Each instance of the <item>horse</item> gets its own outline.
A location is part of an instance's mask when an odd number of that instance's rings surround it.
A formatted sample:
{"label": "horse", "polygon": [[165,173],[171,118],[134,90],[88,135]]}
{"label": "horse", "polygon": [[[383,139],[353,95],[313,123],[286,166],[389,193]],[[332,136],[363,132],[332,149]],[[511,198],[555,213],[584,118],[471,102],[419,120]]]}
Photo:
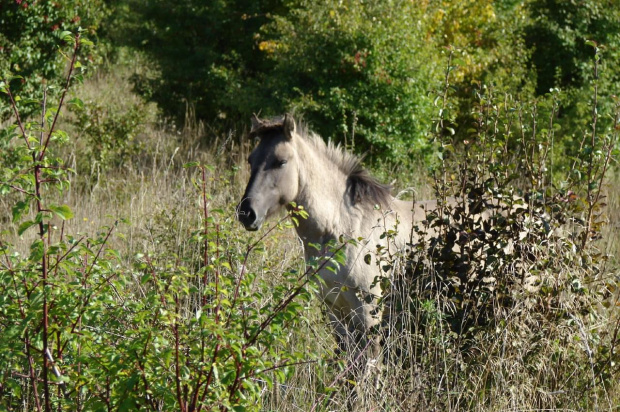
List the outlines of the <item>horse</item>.
{"label": "horse", "polygon": [[[380,336],[370,332],[381,323],[381,304],[382,292],[380,279],[386,275],[377,264],[372,264],[368,255],[375,256],[378,246],[396,251],[416,243],[418,234],[413,228],[413,223],[425,220],[428,211],[437,208],[437,201],[412,202],[397,199],[390,194],[390,187],[379,182],[363,167],[360,158],[346,151],[340,146],[324,140],[288,115],[261,120],[254,114],[250,135],[260,141],[248,157],[251,173],[244,195],[237,207],[238,219],[248,231],[257,231],[269,217],[294,204],[303,206],[308,215],[307,219],[299,219],[296,231],[303,244],[305,260],[317,259],[336,241],[343,238],[356,240],[343,245],[344,263],[319,268],[319,294],[326,306],[329,320],[340,348],[351,353],[367,351],[363,368],[376,363],[381,351]],[[385,237],[387,231],[393,234]]]}

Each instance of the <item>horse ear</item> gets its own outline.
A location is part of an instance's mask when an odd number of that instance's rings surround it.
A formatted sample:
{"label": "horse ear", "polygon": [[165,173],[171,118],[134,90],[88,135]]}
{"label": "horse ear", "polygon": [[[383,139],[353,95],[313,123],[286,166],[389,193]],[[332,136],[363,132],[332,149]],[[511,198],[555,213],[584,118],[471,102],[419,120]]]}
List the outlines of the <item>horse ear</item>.
{"label": "horse ear", "polygon": [[288,140],[291,140],[293,137],[293,135],[296,131],[296,127],[295,122],[293,118],[290,114],[285,114],[283,125],[284,133]]}
{"label": "horse ear", "polygon": [[250,135],[253,135],[263,124],[263,122],[255,115],[257,114],[253,114],[251,121],[252,126],[251,128]]}

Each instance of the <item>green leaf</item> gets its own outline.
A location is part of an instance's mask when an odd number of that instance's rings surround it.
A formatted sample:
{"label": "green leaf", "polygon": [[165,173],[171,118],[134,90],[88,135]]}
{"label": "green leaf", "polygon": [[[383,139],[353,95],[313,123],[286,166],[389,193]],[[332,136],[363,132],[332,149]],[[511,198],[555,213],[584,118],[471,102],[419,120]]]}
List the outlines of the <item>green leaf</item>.
{"label": "green leaf", "polygon": [[216,363],[213,363],[212,365],[213,375],[216,382],[220,381],[219,380],[219,370]]}
{"label": "green leaf", "polygon": [[63,40],[67,42],[70,42],[73,38],[73,34],[69,31],[62,31],[59,35],[59,37]]}
{"label": "green leaf", "polygon": [[45,247],[44,243],[41,239],[37,239],[31,244],[30,251],[30,255],[29,260],[32,261],[37,261],[41,259],[44,255],[45,251]]}
{"label": "green leaf", "polygon": [[25,231],[37,223],[33,221],[26,221],[19,225],[18,230],[18,235],[21,236]]}
{"label": "green leaf", "polygon": [[183,165],[184,168],[190,168],[199,166],[201,164],[198,162],[190,162]]}
{"label": "green leaf", "polygon": [[372,260],[372,259],[370,254],[366,254],[364,257],[364,262],[368,265],[370,265]]}
{"label": "green leaf", "polygon": [[12,222],[15,223],[20,220],[21,217],[23,213],[28,211],[29,209],[29,202],[23,201],[19,201],[12,209]]}
{"label": "green leaf", "polygon": [[85,38],[80,38],[80,44],[84,46],[93,46],[94,44],[93,42]]}
{"label": "green leaf", "polygon": [[70,208],[66,205],[61,205],[63,206],[49,206],[50,210],[60,218],[63,220],[67,220],[72,218],[74,216],[73,213]]}
{"label": "green leaf", "polygon": [[42,102],[38,99],[26,98],[22,100],[22,104],[25,105],[40,105],[41,103]]}
{"label": "green leaf", "polygon": [[82,109],[84,108],[84,104],[82,100],[78,98],[73,98],[75,99],[71,99],[68,103],[70,105],[72,105],[80,109]]}

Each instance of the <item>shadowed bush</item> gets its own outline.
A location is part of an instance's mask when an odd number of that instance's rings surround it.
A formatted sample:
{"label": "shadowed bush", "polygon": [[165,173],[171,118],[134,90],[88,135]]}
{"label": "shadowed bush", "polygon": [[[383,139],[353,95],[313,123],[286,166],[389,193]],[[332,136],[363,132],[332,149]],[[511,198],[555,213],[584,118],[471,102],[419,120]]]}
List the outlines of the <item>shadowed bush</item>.
{"label": "shadowed bush", "polygon": [[[385,321],[386,386],[391,404],[409,410],[413,408],[448,410],[553,409],[580,407],[584,409],[612,408],[616,404],[618,347],[619,342],[617,313],[603,309],[616,307],[620,280],[599,243],[605,218],[603,185],[618,141],[620,108],[617,102],[612,112],[594,114],[591,133],[574,162],[572,171],[556,187],[552,170],[553,148],[548,144],[557,111],[552,94],[546,102],[521,103],[488,88],[479,90],[473,128],[468,141],[457,142],[442,135],[438,137],[443,149],[442,159],[435,170],[435,192],[445,207],[427,214],[427,219],[412,228],[421,238],[432,228],[441,234],[411,246],[410,251],[391,254],[377,249],[377,255],[392,262],[383,268],[392,275],[386,285],[389,314]],[[608,127],[598,130],[596,116],[607,116]],[[516,152],[510,149],[514,136],[521,140]],[[550,125],[547,132],[536,130],[536,124]],[[446,120],[439,116],[437,129],[440,133]],[[545,119],[540,117],[544,106],[550,108]],[[455,204],[446,200],[454,195]]]}

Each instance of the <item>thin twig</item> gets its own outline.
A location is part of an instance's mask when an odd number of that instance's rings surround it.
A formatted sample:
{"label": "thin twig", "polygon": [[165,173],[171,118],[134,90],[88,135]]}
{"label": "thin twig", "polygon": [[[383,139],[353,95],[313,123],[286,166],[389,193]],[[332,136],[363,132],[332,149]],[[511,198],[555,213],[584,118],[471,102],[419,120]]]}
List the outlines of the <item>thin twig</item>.
{"label": "thin twig", "polygon": [[71,61],[64,89],[61,96],[55,116],[44,144],[42,148],[41,154],[39,156],[39,161],[41,161],[44,157],[52,135],[53,133],[63,105],[66,95],[68,91],[73,72],[75,68],[75,63],[77,59],[80,42],[80,33],[78,32],[75,37],[75,42],[73,51],[73,55]]}

